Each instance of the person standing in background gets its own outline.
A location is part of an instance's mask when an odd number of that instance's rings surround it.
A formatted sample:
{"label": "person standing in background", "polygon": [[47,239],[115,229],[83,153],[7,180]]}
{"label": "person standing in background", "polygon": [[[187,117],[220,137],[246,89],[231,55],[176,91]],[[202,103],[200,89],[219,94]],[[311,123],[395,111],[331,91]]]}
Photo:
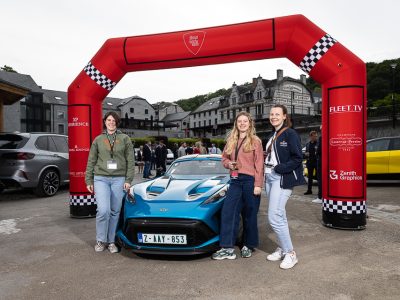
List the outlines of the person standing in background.
{"label": "person standing in background", "polygon": [[316,149],[317,169],[318,192],[318,196],[316,199],[312,200],[313,203],[322,204],[322,156],[322,124],[320,127],[320,135],[317,142]]}
{"label": "person standing in background", "polygon": [[309,134],[309,141],[306,145],[305,158],[306,156],[306,165],[308,173],[308,186],[307,191],[303,194],[305,195],[312,194],[313,179],[315,179],[317,165],[316,148],[318,135],[316,131],[311,131]]}

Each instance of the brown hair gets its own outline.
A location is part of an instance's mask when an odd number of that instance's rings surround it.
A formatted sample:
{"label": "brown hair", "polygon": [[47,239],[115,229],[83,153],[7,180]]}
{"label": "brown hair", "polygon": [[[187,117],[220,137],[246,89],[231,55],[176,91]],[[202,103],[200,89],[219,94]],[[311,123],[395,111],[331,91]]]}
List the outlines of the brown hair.
{"label": "brown hair", "polygon": [[121,121],[120,117],[119,116],[116,112],[110,111],[112,112],[108,112],[104,115],[103,120],[103,124],[105,124],[106,119],[110,116],[112,116],[114,119],[116,123],[117,128],[118,127]]}

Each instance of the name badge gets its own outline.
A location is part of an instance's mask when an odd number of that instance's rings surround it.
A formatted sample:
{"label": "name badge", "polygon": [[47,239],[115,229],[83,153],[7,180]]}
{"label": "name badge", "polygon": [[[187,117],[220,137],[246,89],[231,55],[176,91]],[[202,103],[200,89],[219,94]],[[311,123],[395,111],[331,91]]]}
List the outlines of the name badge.
{"label": "name badge", "polygon": [[107,169],[110,170],[116,170],[117,168],[117,161],[115,160],[108,160],[107,163]]}

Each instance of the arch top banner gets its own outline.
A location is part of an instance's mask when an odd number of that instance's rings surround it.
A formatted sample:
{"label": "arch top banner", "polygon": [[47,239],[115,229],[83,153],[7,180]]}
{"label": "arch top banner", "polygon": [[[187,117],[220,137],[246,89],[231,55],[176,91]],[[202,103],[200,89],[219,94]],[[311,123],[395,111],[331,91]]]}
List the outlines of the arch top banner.
{"label": "arch top banner", "polygon": [[[322,85],[323,111],[322,121],[323,127],[323,146],[331,155],[326,155],[323,159],[324,208],[327,215],[326,223],[336,227],[359,227],[365,225],[366,174],[365,168],[366,112],[366,70],[364,62],[332,37],[302,15],[288,16],[243,23],[181,31],[128,37],[112,38],[106,41],[69,87],[68,91],[69,117],[72,123],[80,117],[85,125],[90,119],[90,129],[84,137],[92,139],[101,132],[102,126],[101,119],[102,111],[101,102],[127,72],[161,69],[189,67],[273,58],[287,58]],[[75,135],[76,127],[70,133],[70,157],[71,195],[87,196],[82,178],[74,178],[75,174],[82,174],[85,166],[74,161],[76,150],[84,147],[79,145],[83,137]],[[332,171],[355,175],[352,180],[343,180],[333,175]],[[340,109],[347,106],[357,107],[358,112],[348,110],[340,114],[332,113],[332,109]],[[351,143],[351,147],[337,146],[338,141]],[[335,218],[338,211],[344,215],[339,224]],[[352,202],[362,203],[354,210]],[[350,126],[339,125],[344,122]],[[78,160],[83,159],[81,152]],[[82,109],[86,113],[77,113]],[[348,215],[355,215],[350,220]],[[345,192],[338,191],[343,187]]]}

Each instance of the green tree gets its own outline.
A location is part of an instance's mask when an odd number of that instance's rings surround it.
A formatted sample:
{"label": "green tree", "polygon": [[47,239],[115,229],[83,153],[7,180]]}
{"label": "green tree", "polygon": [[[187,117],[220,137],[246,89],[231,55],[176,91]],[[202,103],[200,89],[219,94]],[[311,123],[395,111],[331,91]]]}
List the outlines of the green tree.
{"label": "green tree", "polygon": [[8,72],[12,72],[17,73],[16,69],[15,71],[11,66],[4,65],[4,66],[0,68],[2,70]]}

